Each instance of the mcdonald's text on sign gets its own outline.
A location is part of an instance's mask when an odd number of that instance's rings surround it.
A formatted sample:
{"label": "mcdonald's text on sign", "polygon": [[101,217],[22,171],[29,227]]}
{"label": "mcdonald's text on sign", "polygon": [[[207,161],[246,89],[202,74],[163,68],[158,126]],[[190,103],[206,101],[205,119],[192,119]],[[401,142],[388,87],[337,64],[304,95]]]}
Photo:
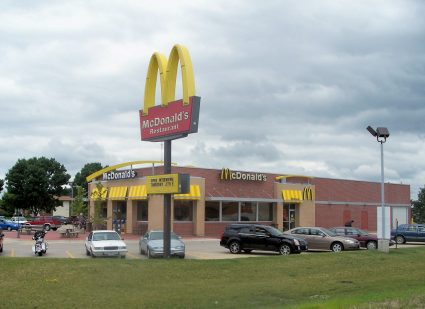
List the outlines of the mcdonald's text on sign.
{"label": "mcdonald's text on sign", "polygon": [[183,104],[183,100],[180,100],[168,103],[165,107],[160,105],[149,108],[149,114],[144,115],[143,111],[140,111],[141,134],[142,140],[151,141],[159,141],[184,137],[191,133],[196,133],[198,130],[198,126],[200,102],[200,98],[195,96],[189,98],[189,104]]}
{"label": "mcdonald's text on sign", "polygon": [[233,171],[228,168],[222,168],[220,175],[220,180],[226,180],[231,181],[229,180],[254,181],[258,181],[263,182],[267,181],[267,176],[266,174],[258,173],[251,173],[247,172]]}
{"label": "mcdonald's text on sign", "polygon": [[146,189],[148,194],[182,194],[189,193],[190,187],[190,178],[189,174],[163,174],[165,175],[147,176],[146,179]]}

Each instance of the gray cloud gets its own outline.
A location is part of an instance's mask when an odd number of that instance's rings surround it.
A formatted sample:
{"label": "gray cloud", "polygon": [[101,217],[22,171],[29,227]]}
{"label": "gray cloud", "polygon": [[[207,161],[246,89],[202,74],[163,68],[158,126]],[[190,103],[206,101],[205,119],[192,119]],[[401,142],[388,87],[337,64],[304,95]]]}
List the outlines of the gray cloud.
{"label": "gray cloud", "polygon": [[[411,183],[413,198],[424,182],[424,152],[425,44],[423,39],[425,30],[425,4],[421,1],[376,1],[372,2],[334,1],[226,1],[124,1],[114,2],[73,0],[68,2],[46,1],[3,1],[0,5],[0,65],[2,69],[0,73],[0,179],[18,158],[44,155],[58,159],[73,174],[86,163],[94,161],[109,165],[127,161],[161,158],[161,144],[140,142],[137,114],[142,105],[145,79],[149,58],[155,50],[167,55],[174,43],[180,43],[189,47],[194,65],[197,93],[202,97],[199,134],[173,142],[173,161],[183,164],[217,168],[228,166],[232,168],[287,173],[304,173],[317,176],[379,181],[379,146],[364,128],[368,125],[389,127],[392,136],[385,145],[387,181]],[[181,97],[181,87],[177,87],[176,97]]]}

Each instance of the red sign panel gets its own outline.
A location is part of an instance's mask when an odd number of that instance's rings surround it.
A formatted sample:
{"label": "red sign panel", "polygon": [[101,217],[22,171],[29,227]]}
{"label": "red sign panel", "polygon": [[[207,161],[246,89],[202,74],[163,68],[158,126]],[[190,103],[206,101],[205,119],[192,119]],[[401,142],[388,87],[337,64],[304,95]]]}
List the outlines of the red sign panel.
{"label": "red sign panel", "polygon": [[190,133],[196,133],[198,129],[200,101],[200,97],[193,96],[189,98],[189,104],[184,105],[182,100],[171,102],[166,106],[153,106],[148,111],[148,115],[144,115],[142,110],[139,112],[140,116],[141,140],[144,141],[159,141],[170,140],[185,137]]}

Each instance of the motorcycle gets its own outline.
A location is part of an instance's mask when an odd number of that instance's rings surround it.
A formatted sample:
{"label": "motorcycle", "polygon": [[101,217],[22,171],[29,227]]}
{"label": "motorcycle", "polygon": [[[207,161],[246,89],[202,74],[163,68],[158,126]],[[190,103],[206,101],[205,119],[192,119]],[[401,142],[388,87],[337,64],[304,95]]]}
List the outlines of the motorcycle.
{"label": "motorcycle", "polygon": [[46,231],[42,230],[44,231],[37,231],[32,238],[34,241],[35,239],[35,243],[32,247],[32,250],[35,255],[41,256],[47,252],[48,246],[47,242],[44,241],[44,238],[46,234]]}

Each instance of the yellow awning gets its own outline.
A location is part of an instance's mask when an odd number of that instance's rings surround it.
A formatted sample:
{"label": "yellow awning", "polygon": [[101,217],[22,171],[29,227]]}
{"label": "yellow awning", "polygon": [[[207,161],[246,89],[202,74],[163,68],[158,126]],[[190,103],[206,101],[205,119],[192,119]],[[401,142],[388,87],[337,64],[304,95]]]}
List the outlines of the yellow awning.
{"label": "yellow awning", "polygon": [[186,194],[174,194],[174,199],[177,200],[200,200],[201,196],[200,187],[197,185],[190,185],[190,192]]}
{"label": "yellow awning", "polygon": [[147,199],[146,185],[140,185],[138,186],[131,186],[129,191],[128,198],[133,200],[136,199]]}
{"label": "yellow awning", "polygon": [[124,200],[126,197],[127,191],[127,187],[110,187],[109,190],[109,199],[112,200]]}
{"label": "yellow awning", "polygon": [[107,188],[103,187],[101,192],[100,194],[98,188],[96,188],[92,191],[90,196],[91,198],[92,199],[96,199],[94,200],[101,198],[99,199],[105,200],[107,196],[107,192],[108,192]]}
{"label": "yellow awning", "polygon": [[300,190],[282,190],[282,196],[284,201],[302,201],[302,191]]}

